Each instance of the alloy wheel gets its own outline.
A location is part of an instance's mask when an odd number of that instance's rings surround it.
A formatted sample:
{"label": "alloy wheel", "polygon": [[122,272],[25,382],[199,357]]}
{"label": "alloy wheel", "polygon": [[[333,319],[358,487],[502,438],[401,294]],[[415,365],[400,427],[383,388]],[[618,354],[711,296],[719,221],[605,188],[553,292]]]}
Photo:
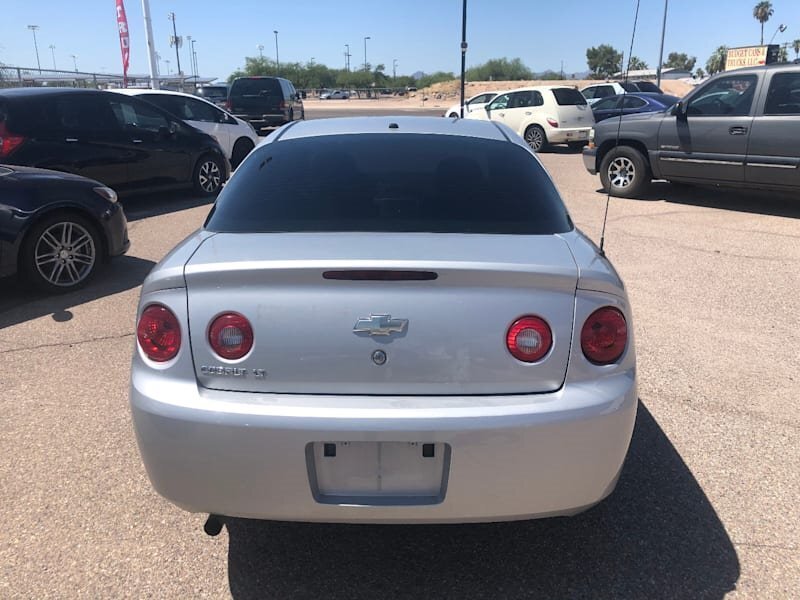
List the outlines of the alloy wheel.
{"label": "alloy wheel", "polygon": [[97,250],[91,233],[78,223],[67,221],[54,223],[42,233],[36,243],[34,250],[34,257],[36,268],[42,278],[51,284],[60,287],[70,287],[78,284],[88,277],[91,273],[97,258]]}
{"label": "alloy wheel", "polygon": [[628,187],[634,180],[636,176],[636,171],[633,163],[628,157],[620,156],[613,159],[609,165],[608,170],[608,177],[612,186],[620,188]]}
{"label": "alloy wheel", "polygon": [[541,130],[537,127],[530,127],[525,133],[525,140],[528,145],[536,152],[540,151],[543,145],[544,141],[543,134]]}
{"label": "alloy wheel", "polygon": [[218,190],[221,184],[222,175],[221,174],[220,169],[216,162],[212,160],[207,160],[201,164],[198,173],[198,181],[202,190],[207,193],[212,193]]}

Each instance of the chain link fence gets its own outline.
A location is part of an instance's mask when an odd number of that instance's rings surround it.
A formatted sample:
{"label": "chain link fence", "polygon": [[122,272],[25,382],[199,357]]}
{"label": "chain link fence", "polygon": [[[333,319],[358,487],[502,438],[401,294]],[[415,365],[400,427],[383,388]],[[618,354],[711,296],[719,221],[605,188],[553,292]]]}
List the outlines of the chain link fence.
{"label": "chain link fence", "polygon": [[[96,89],[112,89],[124,87],[125,82],[121,74],[98,73],[11,66],[0,64],[0,88],[33,87],[66,87]],[[198,86],[210,83],[214,78],[166,76],[160,76],[159,80],[162,89],[166,89],[191,92]],[[134,75],[129,75],[127,79],[127,87],[144,88],[151,88],[151,80],[150,76]]]}

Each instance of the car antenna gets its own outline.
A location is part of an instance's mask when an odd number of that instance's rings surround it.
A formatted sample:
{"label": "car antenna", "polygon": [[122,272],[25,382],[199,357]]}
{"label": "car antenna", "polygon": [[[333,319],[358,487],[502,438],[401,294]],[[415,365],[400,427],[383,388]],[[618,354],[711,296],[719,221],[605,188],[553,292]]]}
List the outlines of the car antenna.
{"label": "car antenna", "polygon": [[[640,0],[637,0],[633,28],[628,56],[628,64],[623,73],[623,83],[627,85],[629,74],[631,60],[639,14]],[[609,182],[603,223],[601,233],[599,249],[601,256],[605,257],[604,246],[605,232],[611,196],[611,187]],[[615,142],[615,147],[619,146],[624,99],[620,105],[617,123],[617,130]],[[623,94],[628,93],[626,89]]]}

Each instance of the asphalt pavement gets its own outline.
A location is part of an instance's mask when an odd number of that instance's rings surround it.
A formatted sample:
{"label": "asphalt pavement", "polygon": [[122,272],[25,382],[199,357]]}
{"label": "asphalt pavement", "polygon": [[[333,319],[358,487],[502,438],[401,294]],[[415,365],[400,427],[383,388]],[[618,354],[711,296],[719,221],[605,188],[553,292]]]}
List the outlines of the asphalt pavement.
{"label": "asphalt pavement", "polygon": [[[641,403],[629,456],[616,492],[597,507],[577,517],[498,524],[431,526],[359,526],[260,522],[233,519],[216,539],[202,534],[204,515],[187,514],[160,498],[151,488],[138,455],[126,400],[138,288],[149,269],[177,242],[202,224],[210,203],[185,194],[161,194],[125,199],[132,245],[128,255],[116,260],[85,290],[53,298],[22,290],[10,279],[0,280],[0,503],[0,598],[11,598],[555,598],[793,598],[800,589],[800,414],[797,409],[800,392],[800,199],[653,183],[644,200],[610,199],[604,248],[627,283],[634,313]],[[607,199],[576,153],[557,148],[540,156],[558,185],[577,225],[598,241]]]}

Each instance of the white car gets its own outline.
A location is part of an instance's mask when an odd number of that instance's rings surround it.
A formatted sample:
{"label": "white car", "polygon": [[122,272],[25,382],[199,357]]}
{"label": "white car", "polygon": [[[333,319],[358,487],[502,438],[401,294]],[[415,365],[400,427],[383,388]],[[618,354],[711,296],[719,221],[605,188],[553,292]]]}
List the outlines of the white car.
{"label": "white car", "polygon": [[[477,110],[481,110],[497,96],[498,92],[493,91],[489,92],[485,92],[472,97],[465,101],[464,106],[464,114]],[[456,118],[460,117],[460,104],[455,104],[446,110],[443,116],[450,118]]]}
{"label": "white car", "polygon": [[580,148],[588,142],[590,131],[594,124],[594,116],[585,99],[576,88],[560,86],[537,86],[517,89],[501,93],[488,104],[484,110],[470,112],[465,118],[495,121],[507,125],[525,140],[533,151],[537,152],[545,148],[550,144],[566,144],[573,148]]}
{"label": "white car", "polygon": [[341,90],[334,90],[332,91],[324,92],[320,95],[320,99],[349,99],[350,95],[347,91]]}
{"label": "white car", "polygon": [[604,82],[602,83],[594,84],[586,87],[581,90],[581,94],[586,98],[587,102],[590,106],[601,99],[612,96],[638,91],[664,93],[652,83],[649,87],[644,87],[640,88],[637,84],[630,82]]}
{"label": "white car", "polygon": [[139,97],[169,112],[190,125],[210,135],[216,139],[228,157],[232,168],[236,168],[241,162],[260,141],[255,129],[247,122],[234,116],[210,102],[189,94],[162,90],[128,88],[116,90],[113,92]]}

